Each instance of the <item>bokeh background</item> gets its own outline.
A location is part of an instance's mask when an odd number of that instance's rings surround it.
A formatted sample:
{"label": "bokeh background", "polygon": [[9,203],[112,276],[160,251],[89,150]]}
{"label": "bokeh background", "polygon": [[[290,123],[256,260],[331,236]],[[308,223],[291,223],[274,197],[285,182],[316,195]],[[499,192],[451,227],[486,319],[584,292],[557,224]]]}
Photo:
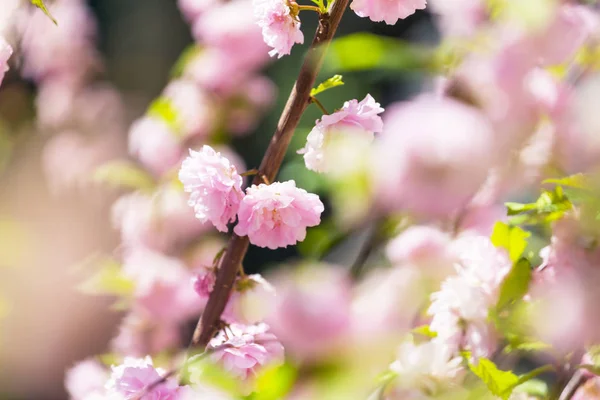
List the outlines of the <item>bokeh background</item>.
{"label": "bokeh background", "polygon": [[[35,128],[35,109],[36,85],[19,75],[20,58],[16,55],[0,91],[0,223],[0,399],[66,399],[63,387],[63,371],[77,360],[105,351],[122,315],[109,309],[112,299],[82,294],[77,288],[86,275],[85,262],[90,256],[114,252],[119,243],[118,235],[111,225],[109,208],[119,193],[104,187],[95,185],[57,190],[44,172],[42,166],[43,149],[49,137]],[[190,30],[179,11],[175,0],[95,0],[88,3],[98,22],[98,48],[104,60],[105,70],[99,77],[119,90],[124,101],[118,107],[124,112],[126,125],[142,115],[152,100],[158,96],[169,80],[171,71],[182,51],[193,42]],[[338,59],[329,58],[319,79],[321,81],[336,73],[343,72],[345,85],[322,95],[321,100],[329,110],[337,108],[346,100],[372,94],[384,107],[391,102],[410,97],[423,85],[428,84],[415,54],[392,45],[397,52],[386,52],[379,68],[353,68],[352,63],[359,59],[374,59],[367,52],[376,50],[367,46],[352,54],[338,54]],[[275,104],[252,134],[233,140],[232,145],[251,168],[258,165],[292,86],[304,53],[316,26],[316,16],[308,15],[302,19],[306,45],[295,46],[291,56],[276,60],[266,68],[266,74],[274,81],[278,94]],[[358,32],[369,32],[410,42],[425,49],[439,40],[431,19],[427,12],[419,11],[416,15],[393,26],[372,23],[349,12],[343,18],[338,37]],[[303,168],[302,157],[295,154],[319,115],[317,108],[310,107],[303,118],[281,172],[281,179],[295,178],[301,187],[319,193],[321,184],[317,175]],[[284,260],[295,257],[299,252],[311,252],[319,245],[312,240],[299,248],[291,247],[273,252],[251,247],[245,266],[247,271],[253,272],[276,267]],[[340,241],[327,257],[339,264],[350,265],[357,256],[358,242],[365,239],[363,234]],[[115,157],[127,157],[127,127],[122,134],[111,136]],[[70,168],[78,168],[66,158],[56,174],[68,174]],[[112,118],[109,105],[99,111],[108,119]]]}

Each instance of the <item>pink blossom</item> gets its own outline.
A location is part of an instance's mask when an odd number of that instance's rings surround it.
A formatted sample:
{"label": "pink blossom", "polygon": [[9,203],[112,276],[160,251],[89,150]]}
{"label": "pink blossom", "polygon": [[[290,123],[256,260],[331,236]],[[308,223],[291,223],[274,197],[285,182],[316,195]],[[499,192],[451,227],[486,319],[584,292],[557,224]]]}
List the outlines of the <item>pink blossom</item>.
{"label": "pink blossom", "polygon": [[[193,34],[198,42],[212,50],[217,49],[227,56],[232,62],[248,72],[261,67],[269,58],[267,54],[268,47],[263,40],[260,27],[256,23],[253,13],[254,8],[251,0],[233,0],[228,2],[219,4],[201,16],[193,26]],[[244,60],[244,64],[239,64],[234,60]]]}
{"label": "pink blossom", "polygon": [[203,222],[210,221],[219,231],[226,232],[228,223],[234,221],[243,196],[241,186],[243,181],[236,168],[230,161],[208,145],[204,145],[201,151],[194,151],[190,149],[190,155],[185,159],[179,172],[179,179],[184,185],[185,192],[191,193],[188,204],[194,208],[197,218]]}
{"label": "pink blossom", "polygon": [[[23,19],[19,28],[22,34],[21,46],[24,57],[22,72],[26,77],[39,81],[50,76],[69,75],[81,79],[92,70],[99,68],[98,55],[94,47],[97,27],[92,14],[84,1],[80,0],[55,2],[52,7],[52,14],[60,22],[57,26],[45,15],[36,9],[32,9],[29,18]],[[43,37],[43,42],[39,39]]]}
{"label": "pink blossom", "polygon": [[368,95],[360,102],[353,100],[345,102],[341,109],[330,115],[324,115],[321,120],[317,120],[316,125],[311,131],[308,136],[306,146],[297,152],[304,155],[305,163],[308,169],[318,172],[325,172],[329,170],[330,166],[328,160],[328,148],[334,136],[353,134],[362,135],[372,139],[375,133],[381,132],[383,128],[382,118],[378,115],[384,111],[371,95]]}
{"label": "pink blossom", "polygon": [[277,294],[273,302],[273,308],[267,320],[273,331],[291,354],[299,360],[324,358],[335,352],[350,334],[351,322],[351,284],[343,270],[323,265],[300,269],[292,274],[285,274],[274,280]]}
{"label": "pink blossom", "polygon": [[211,133],[214,127],[215,111],[214,106],[211,102],[206,93],[200,89],[196,83],[188,79],[178,79],[170,82],[163,92],[163,96],[170,101],[171,106],[175,112],[177,128],[181,130],[181,134],[185,137],[197,137],[204,138]]}
{"label": "pink blossom", "polygon": [[272,310],[273,305],[276,295],[274,287],[259,274],[253,274],[238,278],[235,284],[235,291],[232,295],[227,306],[230,319],[236,322],[246,324],[255,324],[264,320]]}
{"label": "pink blossom", "polygon": [[488,20],[488,6],[484,0],[429,0],[430,10],[438,17],[440,27],[443,33],[448,36],[467,38],[475,34],[476,30]]}
{"label": "pink blossom", "polygon": [[257,246],[273,249],[295,244],[299,241],[303,241],[306,236],[306,228],[318,225],[320,221],[320,215],[324,210],[324,206],[317,195],[308,193],[304,189],[297,188],[294,181],[276,182],[270,185],[261,184],[257,186],[253,185],[246,190],[246,194],[240,205],[238,215],[239,221],[235,228],[235,233],[240,236],[248,236],[251,243]]}
{"label": "pink blossom", "polygon": [[168,322],[174,322],[183,321],[199,312],[203,304],[195,293],[190,285],[192,274],[180,260],[149,250],[141,248],[136,248],[129,251],[124,258],[123,273],[135,282],[135,295],[134,309],[157,320]]}
{"label": "pink blossom", "polygon": [[215,272],[213,268],[204,267],[201,271],[196,274],[192,281],[193,286],[196,293],[203,299],[207,300],[214,287],[215,282],[216,278]]}
{"label": "pink blossom", "polygon": [[210,341],[208,348],[214,351],[211,355],[212,359],[222,364],[225,369],[235,376],[243,379],[247,379],[256,375],[259,369],[267,365],[278,365],[283,363],[284,351],[283,347],[274,335],[268,331],[269,327],[265,324],[253,325],[248,326],[236,324],[232,324],[226,330],[222,330],[215,338]]}
{"label": "pink blossom", "polygon": [[476,109],[450,99],[436,99],[429,96],[389,108],[384,132],[375,143],[373,170],[377,200],[384,207],[391,210],[405,210],[419,215],[435,217],[445,217],[465,206],[483,184],[496,157],[494,145],[494,133],[488,120]]}
{"label": "pink blossom", "polygon": [[588,380],[581,386],[577,390],[571,399],[574,400],[596,400],[600,399],[600,377],[595,377]]}
{"label": "pink blossom", "polygon": [[298,17],[298,11],[291,8],[288,2],[284,0],[253,0],[254,12],[258,24],[262,29],[263,38],[266,44],[273,48],[268,54],[272,56],[276,55],[280,58],[284,55],[290,54],[292,46],[296,43],[302,44],[304,41],[304,37],[300,27],[301,23]]}
{"label": "pink blossom", "polygon": [[178,322],[166,321],[161,320],[157,321],[153,320],[153,317],[140,312],[131,312],[124,317],[119,327],[118,334],[111,340],[111,348],[115,351],[122,355],[137,357],[142,357],[148,354],[158,354],[164,351],[176,349],[181,345],[180,334],[180,327]]}
{"label": "pink blossom", "polygon": [[193,24],[197,19],[201,15],[219,2],[215,0],[178,0],[177,3],[180,10],[183,15],[187,21]]}
{"label": "pink blossom", "polygon": [[422,267],[437,270],[437,269],[446,270],[452,265],[452,257],[449,250],[451,239],[448,234],[432,226],[411,226],[404,231],[390,242],[387,247],[387,255],[390,260],[397,264],[408,263]]}
{"label": "pink blossom", "polygon": [[12,48],[0,34],[0,84],[2,83],[5,73],[9,70],[8,64],[8,60],[12,54],[13,51]]}
{"label": "pink blossom", "polygon": [[[106,386],[108,390],[109,394],[118,394],[123,395],[125,400],[134,399],[148,386],[153,384],[162,379],[166,372],[165,370],[155,368],[150,357],[139,359],[127,357],[121,365],[113,366],[111,377]],[[161,383],[142,397],[141,400],[178,400],[184,387],[180,388],[174,379],[168,379],[165,383]]]}
{"label": "pink blossom", "polygon": [[129,134],[129,153],[139,159],[141,163],[157,176],[162,175],[176,166],[183,155],[183,149],[179,140],[175,133],[167,123],[159,118],[151,116],[146,116],[139,119],[132,124]]}
{"label": "pink blossom", "polygon": [[376,22],[385,21],[387,24],[392,25],[396,23],[399,19],[404,19],[416,12],[414,11],[425,9],[427,2],[426,0],[354,0],[350,6],[359,17],[367,17]]}
{"label": "pink blossom", "polygon": [[499,293],[499,288],[504,278],[511,268],[512,264],[505,252],[493,246],[488,237],[476,236],[463,236],[452,245],[458,261],[455,265],[457,274],[448,278],[442,283],[441,290],[431,295],[432,302],[428,310],[428,314],[433,316],[430,328],[438,334],[435,340],[439,340],[451,346],[457,351],[464,349],[470,350],[474,358],[489,356],[494,350],[496,346],[496,333],[488,321],[489,310],[497,304]]}
{"label": "pink blossom", "polygon": [[185,245],[205,231],[209,230],[210,226],[194,218],[193,210],[188,207],[185,193],[172,185],[157,187],[152,196],[139,192],[135,192],[121,196],[112,206],[112,224],[120,231],[122,244],[127,248],[132,248],[141,246],[161,251],[169,251]]}
{"label": "pink blossom", "polygon": [[69,395],[71,400],[84,400],[93,393],[103,393],[105,384],[109,377],[109,371],[105,368],[97,361],[93,359],[87,359],[76,364],[66,372],[65,381],[65,386]]}
{"label": "pink blossom", "polygon": [[391,385],[409,388],[420,387],[434,391],[436,386],[442,384],[444,381],[449,382],[455,381],[460,377],[462,358],[453,353],[452,349],[445,344],[438,341],[431,341],[419,344],[414,344],[410,340],[400,345],[397,355],[397,359],[391,364],[390,369],[399,376]]}

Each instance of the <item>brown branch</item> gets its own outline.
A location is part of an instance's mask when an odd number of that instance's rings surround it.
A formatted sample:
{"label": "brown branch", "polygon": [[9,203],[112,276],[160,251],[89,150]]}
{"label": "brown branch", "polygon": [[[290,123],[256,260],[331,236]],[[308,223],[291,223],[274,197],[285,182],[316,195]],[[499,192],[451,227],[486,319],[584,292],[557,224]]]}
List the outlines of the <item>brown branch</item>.
{"label": "brown branch", "polygon": [[[349,0],[335,0],[331,8],[330,14],[320,14],[319,23],[315,36],[302,65],[297,79],[280,118],[278,125],[260,165],[259,170],[270,182],[274,181],[278,172],[292,137],[303,113],[309,104],[310,98],[310,92],[314,85],[316,77],[323,63],[327,48],[336,31]],[[217,273],[216,282],[203,314],[198,322],[191,343],[191,347],[205,347],[218,329],[221,315],[229,298],[238,271],[243,261],[249,245],[248,238],[232,234],[227,249]],[[261,177],[255,176],[253,184],[261,183]]]}

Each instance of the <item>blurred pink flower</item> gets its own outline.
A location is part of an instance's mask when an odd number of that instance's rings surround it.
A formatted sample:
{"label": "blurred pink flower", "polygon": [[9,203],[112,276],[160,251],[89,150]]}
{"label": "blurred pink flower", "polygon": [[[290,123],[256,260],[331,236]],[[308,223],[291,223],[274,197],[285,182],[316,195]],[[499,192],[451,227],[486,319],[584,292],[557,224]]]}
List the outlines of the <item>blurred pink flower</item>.
{"label": "blurred pink flower", "polygon": [[273,103],[275,99],[277,89],[271,80],[261,75],[257,75],[246,79],[244,83],[237,92],[232,93],[232,99],[226,99],[227,114],[224,118],[226,119],[227,129],[234,135],[243,135],[255,128],[261,117],[263,112],[267,110]]}
{"label": "blurred pink flower", "polygon": [[201,90],[198,84],[188,79],[178,79],[170,82],[168,86],[164,89],[163,96],[170,100],[172,106],[176,114],[176,123],[184,137],[197,137],[204,138],[211,133],[214,127],[214,119],[215,113],[214,106],[211,102],[207,94]]}
{"label": "blurred pink flower", "polygon": [[100,64],[95,47],[96,29],[96,23],[84,0],[61,0],[52,4],[52,15],[60,22],[57,27],[46,15],[36,9],[32,9],[29,16],[20,21],[20,30],[22,35],[21,48],[23,52],[23,63],[22,72],[24,76],[39,81],[50,76],[69,75],[81,79],[92,70],[98,69]]}
{"label": "blurred pink flower", "polygon": [[118,146],[110,135],[94,138],[85,137],[76,131],[68,130],[59,133],[50,139],[45,145],[42,156],[42,166],[52,192],[58,193],[68,188],[83,188],[91,184],[94,170],[104,162],[114,157]]}
{"label": "blurred pink flower", "polygon": [[212,268],[204,267],[201,271],[197,272],[195,277],[193,278],[192,283],[195,291],[202,299],[207,300],[214,287],[216,279],[216,271]]}
{"label": "blurred pink flower", "polygon": [[181,345],[180,334],[180,326],[177,322],[154,321],[151,316],[145,316],[132,312],[125,316],[121,322],[117,336],[111,341],[111,348],[115,351],[122,355],[137,357],[142,357],[148,354],[158,354],[164,351],[176,349]]}
{"label": "blurred pink flower", "polygon": [[190,155],[183,162],[179,174],[179,179],[183,183],[185,191],[191,194],[188,204],[193,207],[197,218],[203,222],[210,221],[219,231],[226,232],[228,223],[234,221],[243,195],[241,187],[243,181],[236,168],[230,161],[208,145],[204,145],[201,151],[190,150]]}
{"label": "blurred pink flower", "polygon": [[488,6],[484,0],[429,0],[428,4],[432,13],[438,17],[440,27],[442,32],[446,35],[452,37],[462,37],[467,38],[472,36],[481,25],[488,21]]}
{"label": "blurred pink flower", "polygon": [[595,377],[588,380],[581,386],[577,390],[571,399],[572,400],[596,400],[600,399],[600,377]]}
{"label": "blurred pink flower", "polygon": [[253,274],[238,278],[235,284],[235,291],[230,298],[227,307],[227,317],[234,322],[245,324],[256,324],[264,320],[272,311],[273,303],[276,295],[275,288],[259,274]]}
{"label": "blurred pink flower", "polygon": [[0,85],[2,82],[5,74],[9,69],[8,65],[8,61],[13,52],[12,48],[0,34]]}
{"label": "blurred pink flower", "polygon": [[99,362],[93,359],[86,359],[76,364],[66,372],[65,379],[65,386],[71,400],[84,400],[93,393],[104,394],[104,387],[109,377],[109,371]]}
{"label": "blurred pink flower", "polygon": [[317,120],[316,125],[308,135],[306,147],[298,151],[298,154],[303,154],[306,166],[309,169],[318,172],[327,172],[330,168],[327,155],[327,148],[333,139],[332,136],[354,134],[363,135],[372,139],[375,133],[380,133],[383,128],[382,118],[378,115],[384,111],[371,95],[367,95],[362,101],[352,100],[345,102],[342,108],[330,115],[324,115],[321,120]]}
{"label": "blurred pink flower", "polygon": [[172,169],[178,164],[184,152],[179,139],[176,134],[167,123],[159,118],[151,116],[144,116],[133,123],[130,129],[129,136],[129,153],[135,157],[156,176],[160,176]]}
{"label": "blurred pink flower", "polygon": [[433,226],[411,226],[389,242],[386,253],[389,259],[395,264],[408,263],[425,266],[435,266],[441,261],[449,259],[449,246],[451,242],[450,235]]}
{"label": "blurred pink flower", "polygon": [[414,11],[425,9],[428,0],[354,0],[349,7],[360,17],[367,17],[376,22],[385,21],[387,24],[392,25],[396,23],[399,19],[404,19],[416,12]]}
{"label": "blurred pink flower", "polygon": [[322,265],[309,268],[300,269],[292,274],[285,274],[274,280],[274,285],[277,289],[277,295],[274,300],[272,311],[267,320],[273,331],[281,341],[288,352],[300,360],[322,358],[326,358],[334,352],[349,338],[351,326],[351,283],[343,270]]}
{"label": "blurred pink flower", "polygon": [[238,216],[239,221],[234,230],[237,235],[249,237],[251,243],[257,246],[273,249],[294,245],[299,241],[303,241],[306,236],[306,228],[318,225],[320,221],[320,215],[324,210],[324,206],[317,195],[308,193],[304,189],[297,188],[294,181],[276,182],[269,185],[261,184],[257,186],[253,185],[246,190],[246,194],[239,207]]}
{"label": "blurred pink flower", "polygon": [[121,232],[121,241],[126,248],[132,248],[141,246],[161,251],[171,251],[187,244],[191,240],[210,229],[210,225],[203,223],[195,218],[193,212],[187,205],[186,195],[179,189],[170,185],[156,188],[153,196],[139,192],[135,192],[121,196],[112,206],[112,224]]}
{"label": "blurred pink flower", "polygon": [[193,24],[197,19],[201,15],[212,7],[218,4],[218,0],[177,0],[177,3],[180,10],[184,17],[189,23]]}
{"label": "blurred pink flower", "polygon": [[390,384],[395,387],[394,390],[398,390],[403,387],[408,389],[413,388],[423,388],[426,393],[435,393],[437,387],[445,383],[457,382],[457,378],[461,377],[462,365],[462,358],[458,356],[452,349],[445,344],[438,341],[431,341],[417,344],[407,341],[400,345],[397,354],[397,359],[390,366],[390,370],[398,375],[397,379]]}
{"label": "blurred pink flower", "polygon": [[123,271],[126,276],[134,281],[135,287],[133,310],[163,322],[180,322],[198,314],[203,306],[203,302],[198,297],[191,286],[192,274],[186,267],[181,260],[174,258],[143,248],[134,248],[126,253],[124,258]]}
{"label": "blurred pink flower", "polygon": [[[113,366],[111,377],[106,386],[108,390],[109,394],[118,394],[123,395],[125,400],[134,399],[148,386],[160,381],[167,371],[154,368],[152,360],[150,357],[139,359],[127,357],[121,365]],[[178,400],[180,397],[180,387],[174,379],[167,379],[167,381],[158,385],[142,397],[140,400]]]}
{"label": "blurred pink flower", "polygon": [[213,351],[211,355],[211,359],[222,364],[225,369],[235,376],[242,379],[247,379],[255,376],[260,368],[269,365],[275,366],[283,363],[284,359],[284,349],[275,336],[269,332],[269,328],[266,324],[252,325],[248,326],[236,324],[231,324],[210,341],[208,349]]}
{"label": "blurred pink flower", "polygon": [[432,302],[427,313],[433,317],[429,327],[438,334],[435,340],[439,340],[451,346],[457,351],[464,349],[471,351],[473,358],[489,356],[497,347],[495,331],[488,321],[489,310],[497,304],[499,293],[499,288],[504,278],[511,268],[512,264],[505,251],[496,248],[487,237],[467,235],[459,238],[452,244],[452,250],[458,259],[455,267],[457,274],[446,279],[442,284],[441,290],[431,295]]}
{"label": "blurred pink flower", "polygon": [[476,109],[450,99],[437,99],[430,97],[424,97],[410,102],[396,105],[388,109],[384,132],[376,142],[373,163],[373,171],[377,200],[381,205],[390,210],[406,210],[416,214],[434,217],[446,217],[450,214],[459,211],[473,197],[485,180],[489,170],[497,158],[494,146],[494,133],[488,120]]}
{"label": "blurred pink flower", "polygon": [[292,47],[295,43],[303,44],[304,40],[304,36],[300,28],[301,24],[298,15],[298,10],[294,10],[286,0],[253,0],[254,14],[262,31],[263,38],[266,44],[273,48],[268,54],[272,56],[277,55],[279,59],[284,55],[289,55]]}

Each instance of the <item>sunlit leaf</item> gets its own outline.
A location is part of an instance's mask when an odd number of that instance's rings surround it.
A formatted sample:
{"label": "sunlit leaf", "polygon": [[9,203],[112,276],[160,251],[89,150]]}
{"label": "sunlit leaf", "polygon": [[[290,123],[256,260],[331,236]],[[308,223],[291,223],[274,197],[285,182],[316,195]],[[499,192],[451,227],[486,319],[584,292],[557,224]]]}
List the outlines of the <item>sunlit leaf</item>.
{"label": "sunlit leaf", "polygon": [[[59,25],[58,24],[56,20],[51,14],[45,4],[43,0],[30,0],[31,4],[32,4],[40,9],[47,17],[51,19],[51,20],[55,25]],[[39,39],[42,40],[42,38]]]}
{"label": "sunlit leaf", "polygon": [[154,179],[144,170],[138,166],[128,161],[120,160],[112,161],[100,166],[94,171],[93,180],[97,182],[107,184],[115,187],[142,190],[150,190],[155,187]]}
{"label": "sunlit leaf", "polygon": [[120,263],[108,258],[103,260],[96,266],[97,270],[92,276],[79,285],[79,290],[87,294],[111,295],[120,296],[128,296],[132,294],[135,288],[135,283],[123,273]]}
{"label": "sunlit leaf", "polygon": [[264,371],[260,372],[256,380],[255,389],[256,391],[252,397],[253,400],[276,400],[284,398],[291,389],[296,379],[297,373],[296,369],[291,364],[283,364],[285,365],[265,369]]}
{"label": "sunlit leaf", "polygon": [[147,111],[147,115],[155,117],[165,122],[175,133],[180,130],[179,121],[179,117],[177,109],[169,98],[162,96],[160,96],[153,101],[150,105]]}
{"label": "sunlit leaf", "polygon": [[576,188],[585,189],[590,187],[590,183],[588,177],[581,173],[573,175],[564,178],[558,179],[548,179],[543,181],[542,183],[547,184],[556,184],[556,185],[572,187]]}
{"label": "sunlit leaf", "polygon": [[422,325],[411,330],[412,333],[420,335],[431,338],[434,338],[438,336],[437,332],[431,330],[429,325]]}
{"label": "sunlit leaf", "polygon": [[518,385],[514,390],[514,392],[525,393],[531,396],[535,396],[541,398],[546,398],[548,394],[548,387],[547,383],[539,379],[532,379]]}
{"label": "sunlit leaf", "polygon": [[325,62],[325,69],[329,71],[356,71],[377,69],[394,70],[417,70],[428,67],[433,57],[433,50],[418,47],[399,40],[368,33],[356,33],[335,39],[332,43]]}
{"label": "sunlit leaf", "polygon": [[514,263],[510,271],[504,279],[501,285],[499,297],[497,304],[498,310],[501,310],[515,301],[521,300],[528,290],[532,275],[532,271],[530,262],[527,259],[523,258]]}
{"label": "sunlit leaf", "polygon": [[334,76],[328,79],[320,84],[315,88],[311,89],[310,96],[313,97],[323,92],[332,88],[344,85],[343,78],[341,75],[334,75]]}
{"label": "sunlit leaf", "polygon": [[497,222],[494,227],[491,237],[491,242],[497,247],[505,248],[509,254],[511,260],[514,262],[520,258],[527,246],[527,239],[532,234],[516,226],[511,226],[501,222]]}
{"label": "sunlit leaf", "polygon": [[515,386],[519,383],[519,377],[510,371],[500,371],[492,361],[485,358],[480,358],[476,365],[470,362],[469,365],[470,370],[483,381],[492,394],[499,397],[504,400],[508,400]]}

